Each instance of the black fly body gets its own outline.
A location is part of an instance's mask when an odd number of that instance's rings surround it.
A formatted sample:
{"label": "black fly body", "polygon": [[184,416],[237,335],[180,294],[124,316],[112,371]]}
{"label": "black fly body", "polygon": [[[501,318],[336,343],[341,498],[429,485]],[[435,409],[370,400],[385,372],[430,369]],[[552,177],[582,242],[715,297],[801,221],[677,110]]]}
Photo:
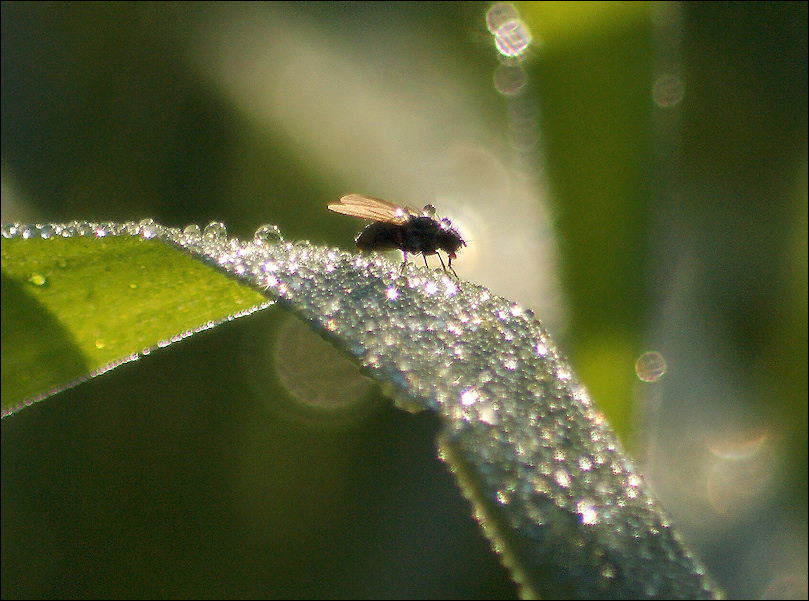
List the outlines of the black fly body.
{"label": "black fly body", "polygon": [[404,253],[404,261],[407,262],[407,252],[421,254],[427,266],[427,255],[437,254],[443,268],[448,271],[438,250],[447,252],[449,270],[457,277],[451,266],[458,250],[467,245],[457,230],[453,228],[449,219],[444,218],[439,220],[434,218],[435,210],[431,205],[425,206],[423,212],[413,208],[358,194],[351,194],[341,198],[339,203],[329,204],[328,208],[335,212],[372,221],[355,240],[359,251],[380,251],[398,249]]}

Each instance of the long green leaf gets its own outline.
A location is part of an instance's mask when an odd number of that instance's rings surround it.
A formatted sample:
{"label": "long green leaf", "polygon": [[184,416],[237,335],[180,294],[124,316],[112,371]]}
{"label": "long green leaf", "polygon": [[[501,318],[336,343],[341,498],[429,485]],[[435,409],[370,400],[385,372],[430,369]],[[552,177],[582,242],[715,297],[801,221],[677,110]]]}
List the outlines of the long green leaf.
{"label": "long green leaf", "polygon": [[[262,290],[307,321],[361,364],[367,373],[392,387],[398,406],[434,409],[445,424],[439,440],[440,456],[448,463],[490,539],[525,596],[588,598],[712,598],[721,596],[698,561],[688,550],[622,450],[618,440],[543,327],[531,313],[481,287],[411,266],[404,272],[382,258],[369,259],[306,243],[283,243],[263,228],[250,243],[227,237],[221,228],[191,229],[184,233],[151,224],[113,226],[111,232],[138,233],[112,263],[130,261],[133,272],[159,268],[176,251],[158,246],[157,258],[145,262],[153,247],[139,239],[156,237]],[[95,310],[116,325],[155,321],[150,330],[170,337],[159,323],[161,311],[180,311],[192,294],[178,287],[161,303],[142,312],[136,298],[122,310],[98,309],[111,303],[98,300],[99,280],[109,279],[112,292],[131,285],[133,275],[105,277],[112,269],[110,261],[101,259],[79,280],[81,288],[55,304],[61,313],[75,316],[70,331],[84,331],[83,353],[91,345]],[[45,290],[49,279],[59,279],[60,267],[82,262],[85,245],[96,245],[100,254],[115,254],[91,223],[60,232],[88,232],[80,251],[52,261],[41,259],[13,272],[14,294],[22,297],[26,285]],[[17,265],[31,239],[53,229],[13,227],[4,229],[4,237],[13,238]],[[208,279],[179,259],[168,265],[165,286],[174,281],[173,272],[185,272],[186,284]],[[228,285],[218,289],[206,283],[208,294],[228,294]],[[106,315],[122,312],[126,320],[116,322]],[[149,292],[160,295],[162,286],[156,285]],[[50,239],[32,245],[37,250]]]}
{"label": "long green leaf", "polygon": [[132,359],[145,352],[239,314],[267,304],[267,299],[248,287],[211,269],[160,241],[133,236],[58,236],[48,238],[2,238],[2,410],[5,415],[19,408]]}

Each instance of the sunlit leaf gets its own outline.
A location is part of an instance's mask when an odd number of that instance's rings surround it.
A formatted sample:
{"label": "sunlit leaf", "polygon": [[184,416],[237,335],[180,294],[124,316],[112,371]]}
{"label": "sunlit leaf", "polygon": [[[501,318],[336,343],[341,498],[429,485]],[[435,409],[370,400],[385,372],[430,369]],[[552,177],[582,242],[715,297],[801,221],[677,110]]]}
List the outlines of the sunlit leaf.
{"label": "sunlit leaf", "polygon": [[[454,279],[445,273],[407,267],[404,271],[380,257],[370,259],[307,243],[285,243],[263,230],[250,243],[227,237],[218,229],[187,234],[153,225],[118,229],[172,244],[252,285],[297,314],[360,363],[366,373],[389,386],[399,407],[435,410],[445,423],[439,441],[440,456],[448,463],[488,537],[526,596],[588,598],[711,598],[719,595],[698,560],[685,548],[599,412],[546,331],[530,312],[484,288]],[[14,281],[42,288],[45,284],[34,275],[59,275],[54,265],[37,264],[16,273]],[[80,297],[92,297],[94,288],[85,283]],[[103,247],[107,240],[88,238],[85,242]],[[136,237],[127,239],[135,248],[144,243]],[[32,240],[15,240],[22,247]]]}
{"label": "sunlit leaf", "polygon": [[215,271],[160,241],[131,236],[65,236],[2,239],[2,406],[4,415],[20,407],[133,359],[138,355],[266,303],[266,297]]}

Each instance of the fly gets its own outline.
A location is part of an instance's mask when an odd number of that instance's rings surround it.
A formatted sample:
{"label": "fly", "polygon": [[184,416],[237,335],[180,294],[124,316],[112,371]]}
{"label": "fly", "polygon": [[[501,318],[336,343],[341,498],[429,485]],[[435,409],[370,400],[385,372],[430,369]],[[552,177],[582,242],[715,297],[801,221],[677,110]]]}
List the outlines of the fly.
{"label": "fly", "polygon": [[447,269],[438,251],[444,251],[448,256],[448,269],[457,277],[451,266],[452,261],[461,247],[467,245],[457,230],[453,228],[449,218],[436,219],[434,206],[426,205],[422,211],[403,205],[398,205],[384,200],[356,194],[351,194],[341,198],[340,202],[328,205],[329,209],[335,212],[372,221],[359,235],[355,241],[359,251],[381,251],[397,249],[404,253],[404,265],[407,261],[407,253],[421,254],[427,267],[427,255],[437,254],[445,273]]}

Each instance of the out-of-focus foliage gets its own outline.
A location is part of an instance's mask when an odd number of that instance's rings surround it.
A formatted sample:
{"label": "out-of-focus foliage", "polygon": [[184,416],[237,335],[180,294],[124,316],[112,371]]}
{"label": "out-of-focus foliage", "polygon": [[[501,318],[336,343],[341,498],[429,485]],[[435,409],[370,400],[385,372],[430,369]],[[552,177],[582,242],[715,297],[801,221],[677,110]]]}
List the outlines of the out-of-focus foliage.
{"label": "out-of-focus foliage", "polygon": [[[763,596],[806,581],[806,17],[803,3],[690,4],[528,3],[515,5],[533,34],[522,106],[498,94],[491,83],[498,64],[485,20],[488,3],[265,3],[261,4],[119,3],[2,3],[2,93],[3,221],[130,220],[149,216],[172,225],[221,220],[238,236],[249,237],[260,223],[278,223],[289,238],[350,247],[360,224],[328,214],[324,206],[350,191],[418,204],[430,202],[468,228],[470,245],[453,265],[461,275],[531,307],[549,324],[595,399],[637,454],[660,495],[711,570],[734,597]],[[257,364],[257,343],[277,344],[272,315],[257,315],[183,342],[3,421],[3,596],[288,596],[510,596],[515,592],[483,541],[432,447],[438,421],[382,408],[338,429],[294,419],[263,402],[263,389],[283,387],[272,365]],[[652,105],[654,77],[664,73],[680,75],[684,93],[673,112]],[[650,349],[665,355],[669,370],[657,384],[641,383],[631,375],[635,359]],[[661,5],[681,10],[674,26],[656,11]],[[244,373],[261,375],[248,386]],[[641,403],[630,409],[633,389]]]}

